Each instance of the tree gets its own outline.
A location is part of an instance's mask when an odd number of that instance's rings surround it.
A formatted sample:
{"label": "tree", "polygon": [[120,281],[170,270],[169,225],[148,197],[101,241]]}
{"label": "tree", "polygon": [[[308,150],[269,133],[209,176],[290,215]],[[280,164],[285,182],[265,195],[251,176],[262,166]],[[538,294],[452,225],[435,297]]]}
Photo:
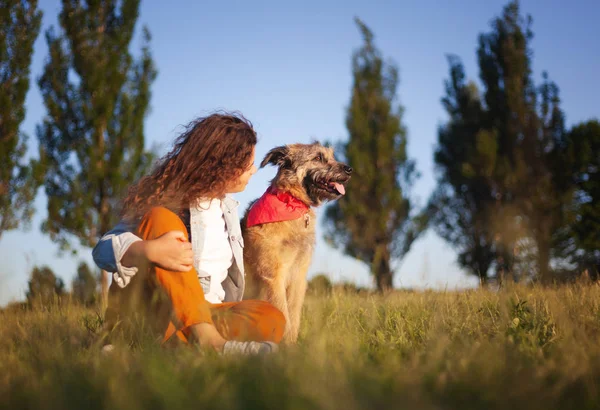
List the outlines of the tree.
{"label": "tree", "polygon": [[392,287],[393,271],[390,261],[402,258],[409,249],[416,235],[415,225],[410,217],[412,205],[407,195],[416,177],[414,161],[408,159],[406,148],[407,140],[406,131],[401,121],[403,109],[397,102],[398,68],[392,63],[384,63],[380,52],[374,45],[372,33],[364,23],[356,18],[356,23],[363,36],[364,45],[353,53],[353,85],[351,101],[347,111],[346,125],[349,133],[349,140],[341,145],[338,151],[354,170],[354,177],[349,181],[347,194],[326,209],[326,239],[335,246],[343,248],[345,253],[368,264],[379,291],[387,290]]}
{"label": "tree", "polygon": [[[144,119],[149,109],[150,87],[156,75],[149,48],[150,35],[147,29],[143,30],[143,44],[140,58],[135,61],[128,50],[138,16],[139,0],[101,1],[63,0],[59,19],[62,30],[58,36],[52,27],[45,33],[50,55],[38,83],[48,112],[36,132],[47,163],[47,173],[44,184],[48,200],[48,216],[41,228],[64,249],[69,249],[72,237],[78,238],[82,246],[93,246],[101,235],[115,224],[118,213],[115,209],[127,186],[146,171],[153,157],[144,150]],[[105,274],[104,291],[108,280]]]}
{"label": "tree", "polygon": [[514,274],[512,267],[515,260],[518,240],[530,237],[535,245],[538,278],[544,281],[550,280],[550,261],[553,255],[554,235],[563,223],[563,204],[569,202],[572,191],[560,176],[565,172],[561,167],[565,138],[564,115],[560,107],[559,89],[544,72],[542,86],[535,87],[531,69],[533,52],[530,47],[533,37],[531,16],[521,17],[519,1],[512,1],[505,7],[501,16],[493,20],[491,32],[480,36],[478,54],[481,79],[484,85],[484,97],[486,112],[483,128],[492,132],[497,136],[496,168],[492,180],[496,203],[494,211],[497,224],[494,228],[497,259],[496,264],[497,274],[507,273]]}
{"label": "tree", "polygon": [[492,20],[490,33],[480,34],[477,53],[481,79],[484,89],[482,100],[486,108],[480,127],[495,138],[495,165],[489,178],[495,203],[493,210],[494,218],[493,225],[496,260],[496,275],[501,277],[506,274],[513,275],[514,251],[520,229],[516,193],[527,185],[525,178],[525,164],[519,145],[526,132],[535,113],[535,90],[531,77],[531,52],[529,45],[533,35],[530,28],[532,21],[530,17],[523,19],[520,15],[518,2],[513,1],[504,8],[502,15]]}
{"label": "tree", "polygon": [[565,142],[564,115],[561,110],[558,87],[544,73],[542,85],[536,88],[531,73],[532,51],[529,46],[532,38],[531,17],[523,18],[519,12],[519,2],[513,1],[504,8],[502,15],[492,20],[491,31],[480,35],[477,53],[483,91],[481,95],[475,84],[466,84],[463,67],[457,57],[451,58],[450,80],[443,103],[450,117],[448,122],[440,128],[435,159],[438,170],[438,187],[430,202],[430,212],[437,211],[431,218],[438,232],[459,250],[459,262],[485,280],[493,259],[497,277],[501,279],[505,275],[515,276],[514,267],[522,247],[527,247],[526,257],[535,256],[538,276],[545,281],[549,276],[549,268],[556,233],[564,223],[563,204],[569,202],[572,191],[560,174],[565,172],[560,166]]}
{"label": "tree", "polygon": [[17,228],[22,223],[28,223],[33,213],[32,203],[39,185],[41,168],[36,160],[24,165],[23,160],[27,150],[26,137],[20,130],[20,126],[25,117],[25,99],[30,83],[30,66],[34,43],[39,33],[42,13],[37,9],[37,0],[0,0],[0,71],[0,162],[2,166],[0,170],[0,238],[3,232]]}
{"label": "tree", "polygon": [[52,302],[57,297],[64,295],[64,283],[61,278],[57,278],[53,271],[48,266],[44,266],[40,267],[33,267],[28,284],[29,289],[26,295],[29,305],[37,304],[46,305]]}
{"label": "tree", "polygon": [[575,192],[572,202],[567,204],[567,225],[561,230],[558,244],[559,254],[573,264],[579,274],[587,269],[589,275],[597,280],[600,275],[600,151],[600,122],[596,120],[592,120],[574,125],[568,133],[566,145],[567,165],[562,168],[569,171],[564,173],[571,178]]}
{"label": "tree", "polygon": [[72,288],[73,298],[83,305],[92,305],[98,301],[98,294],[97,290],[98,286],[98,282],[90,268],[85,262],[81,262],[78,267],[77,272],[77,276],[73,279]]}

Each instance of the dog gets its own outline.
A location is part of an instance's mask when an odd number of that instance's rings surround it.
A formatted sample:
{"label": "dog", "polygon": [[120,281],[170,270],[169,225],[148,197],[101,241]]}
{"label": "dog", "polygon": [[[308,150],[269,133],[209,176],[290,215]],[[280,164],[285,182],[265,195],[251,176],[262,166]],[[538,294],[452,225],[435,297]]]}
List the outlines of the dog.
{"label": "dog", "polygon": [[345,194],[345,185],[352,175],[352,168],[345,164],[335,160],[333,150],[318,143],[310,144],[294,144],[277,147],[268,152],[260,165],[261,169],[268,164],[277,165],[278,171],[264,195],[250,204],[241,222],[244,244],[244,261],[246,276],[246,287],[244,298],[266,300],[282,311],[287,322],[283,340],[288,343],[295,343],[298,337],[302,308],[307,285],[306,276],[311,260],[316,240],[315,233],[316,219],[314,209],[326,201],[336,200]]}

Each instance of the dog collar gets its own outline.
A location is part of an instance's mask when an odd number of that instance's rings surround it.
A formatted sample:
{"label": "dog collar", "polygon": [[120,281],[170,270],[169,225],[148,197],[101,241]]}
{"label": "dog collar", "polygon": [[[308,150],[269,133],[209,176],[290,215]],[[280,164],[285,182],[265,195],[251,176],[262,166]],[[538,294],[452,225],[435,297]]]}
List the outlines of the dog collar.
{"label": "dog collar", "polygon": [[309,206],[287,192],[282,192],[271,186],[267,190],[253,205],[248,213],[247,222],[247,227],[268,223],[293,220],[298,219],[308,214]]}

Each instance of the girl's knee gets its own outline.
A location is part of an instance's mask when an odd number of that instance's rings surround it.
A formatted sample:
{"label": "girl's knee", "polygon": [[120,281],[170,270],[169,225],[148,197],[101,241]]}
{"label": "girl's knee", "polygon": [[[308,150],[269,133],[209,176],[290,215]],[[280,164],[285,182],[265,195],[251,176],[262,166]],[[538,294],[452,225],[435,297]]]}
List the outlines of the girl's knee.
{"label": "girl's knee", "polygon": [[178,230],[183,232],[187,238],[187,229],[179,216],[165,207],[154,207],[144,215],[138,229],[139,234],[145,239],[154,239],[170,231]]}

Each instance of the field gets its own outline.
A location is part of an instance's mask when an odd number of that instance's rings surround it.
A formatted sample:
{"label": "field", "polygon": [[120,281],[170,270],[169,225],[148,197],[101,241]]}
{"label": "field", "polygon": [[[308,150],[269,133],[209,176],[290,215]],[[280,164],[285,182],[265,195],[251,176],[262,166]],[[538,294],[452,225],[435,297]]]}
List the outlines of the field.
{"label": "field", "polygon": [[98,337],[100,320],[96,312],[64,302],[46,308],[5,310],[0,315],[0,409],[260,409],[370,409],[391,408],[414,409],[600,409],[600,285],[579,283],[555,288],[509,287],[497,292],[478,290],[463,292],[397,292],[382,296],[337,290],[322,296],[309,296],[304,310],[301,338],[297,346],[283,348],[278,354],[263,358],[223,357],[188,347],[162,348],[144,340],[134,344],[125,338],[119,341],[117,350],[108,356],[100,355]]}

